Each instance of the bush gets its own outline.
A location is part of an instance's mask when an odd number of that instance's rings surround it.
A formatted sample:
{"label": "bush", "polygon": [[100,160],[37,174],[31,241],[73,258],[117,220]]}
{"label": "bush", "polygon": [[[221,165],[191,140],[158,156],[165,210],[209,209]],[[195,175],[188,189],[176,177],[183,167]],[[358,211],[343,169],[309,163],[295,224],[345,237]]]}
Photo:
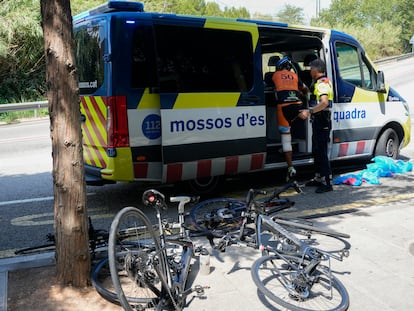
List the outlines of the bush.
{"label": "bush", "polygon": [[0,7],[0,103],[14,102],[18,102],[23,99],[34,100],[41,98],[44,94],[44,71],[42,30],[40,26],[40,8],[34,9],[39,6],[39,2],[31,0],[18,0],[16,1],[2,1]]}
{"label": "bush", "polygon": [[402,54],[399,36],[401,32],[401,27],[394,27],[390,21],[386,21],[372,26],[366,27],[345,26],[339,25],[342,29],[339,29],[355,37],[363,46],[371,59],[375,60],[395,55]]}

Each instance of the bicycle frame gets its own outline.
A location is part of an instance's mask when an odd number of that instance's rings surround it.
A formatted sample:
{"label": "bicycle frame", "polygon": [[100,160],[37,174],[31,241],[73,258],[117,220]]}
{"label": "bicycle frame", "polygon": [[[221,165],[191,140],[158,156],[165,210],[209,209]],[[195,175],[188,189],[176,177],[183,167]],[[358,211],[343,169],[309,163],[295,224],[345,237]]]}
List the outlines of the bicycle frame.
{"label": "bicycle frame", "polygon": [[[331,253],[324,252],[323,250],[316,248],[310,246],[296,237],[295,235],[284,228],[270,217],[265,215],[258,215],[256,224],[257,236],[257,244],[259,249],[268,253],[273,253],[286,262],[292,269],[292,271],[298,271],[301,276],[311,288],[315,279],[312,274],[323,261],[328,261],[328,267],[325,269],[318,270],[328,276],[329,280],[332,280],[332,275],[330,265],[330,258],[332,257],[340,261],[342,261],[344,254],[335,255]],[[277,248],[262,244],[262,237],[261,233],[263,228],[273,233],[281,235],[299,247],[296,251],[283,250],[283,246],[279,248],[280,244],[275,247]],[[299,295],[291,286],[294,281],[282,275],[284,282],[284,286],[291,295]],[[298,264],[293,266],[292,262],[286,257],[294,257],[298,258]],[[331,296],[333,296],[332,288],[332,284],[330,284]],[[301,299],[308,298],[304,295]]]}
{"label": "bicycle frame", "polygon": [[[165,235],[162,223],[161,212],[159,206],[155,206],[158,223],[161,248],[161,253],[157,256],[163,256],[163,260],[159,261],[165,264],[165,266],[160,268],[163,270],[156,269],[162,283],[163,284],[162,295],[167,295],[173,305],[175,310],[181,310],[185,301],[186,296],[191,293],[194,289],[186,289],[187,280],[191,265],[191,261],[195,252],[193,243],[189,237],[188,232],[185,232],[184,227],[184,206],[191,201],[190,197],[181,196],[179,197],[171,197],[170,202],[179,202],[178,210],[180,230],[179,237],[169,238],[167,239]],[[180,261],[176,262],[167,253],[171,246],[178,246],[181,248]],[[160,302],[162,305],[163,301],[161,296]],[[164,276],[168,276],[165,280]]]}
{"label": "bicycle frame", "polygon": [[[257,232],[257,223],[259,215],[271,215],[280,212],[293,206],[296,203],[287,199],[281,199],[280,194],[293,187],[298,193],[302,192],[296,181],[291,180],[290,182],[281,189],[274,191],[272,195],[264,200],[259,202],[253,199],[259,194],[266,195],[267,191],[251,189],[247,192],[245,203],[245,207],[240,207],[241,211],[241,222],[237,245],[241,246],[240,241],[245,241],[246,236],[244,232],[247,224],[255,223],[256,234]],[[221,237],[221,242],[227,240],[230,244],[234,244],[234,241],[228,241],[229,239],[235,233],[231,232]],[[258,248],[257,237],[254,243],[245,242],[244,244],[249,247]],[[213,248],[217,246],[215,246],[211,235],[209,241]],[[217,248],[222,249],[227,246],[227,244],[223,244]]]}
{"label": "bicycle frame", "polygon": [[262,242],[261,235],[262,230],[262,226],[266,228],[269,232],[281,234],[287,238],[299,247],[301,251],[306,251],[309,247],[309,245],[299,239],[294,235],[280,225],[275,222],[268,216],[259,214],[257,217],[256,223],[257,241],[257,247],[261,248],[265,247]]}

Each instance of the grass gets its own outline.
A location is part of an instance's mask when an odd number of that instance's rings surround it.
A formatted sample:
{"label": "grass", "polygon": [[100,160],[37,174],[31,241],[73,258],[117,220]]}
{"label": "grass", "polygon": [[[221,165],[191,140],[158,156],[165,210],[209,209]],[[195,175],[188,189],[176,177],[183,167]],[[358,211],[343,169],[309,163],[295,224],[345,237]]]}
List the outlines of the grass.
{"label": "grass", "polygon": [[48,109],[46,108],[40,108],[42,109],[37,109],[37,113],[35,113],[35,110],[13,111],[15,112],[4,112],[0,113],[0,122],[3,122],[9,124],[15,123],[19,122],[20,119],[27,119],[39,117],[43,117],[48,115]]}

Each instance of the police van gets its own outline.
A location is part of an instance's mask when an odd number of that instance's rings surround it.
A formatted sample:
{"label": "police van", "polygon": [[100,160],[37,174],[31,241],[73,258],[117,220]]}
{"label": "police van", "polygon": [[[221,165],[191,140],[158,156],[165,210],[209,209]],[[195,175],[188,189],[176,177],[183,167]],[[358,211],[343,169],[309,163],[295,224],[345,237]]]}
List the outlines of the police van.
{"label": "police van", "polygon": [[[331,161],[346,159],[384,155],[395,158],[399,151],[410,142],[410,119],[407,103],[396,91],[384,84],[383,72],[376,70],[363,48],[353,37],[339,31],[290,25],[276,22],[145,12],[143,3],[127,1],[110,1],[73,18],[80,91],[84,158],[87,181],[92,184],[121,181],[134,181],[168,183],[187,181],[199,191],[214,187],[221,176],[286,167],[277,125],[275,90],[270,78],[275,70],[275,59],[289,55],[297,73],[307,85],[311,83],[307,60],[310,56],[322,58],[327,66],[327,75],[334,87],[334,100],[331,110],[333,129],[329,148]],[[291,125],[294,165],[312,164],[311,121],[298,119]]]}

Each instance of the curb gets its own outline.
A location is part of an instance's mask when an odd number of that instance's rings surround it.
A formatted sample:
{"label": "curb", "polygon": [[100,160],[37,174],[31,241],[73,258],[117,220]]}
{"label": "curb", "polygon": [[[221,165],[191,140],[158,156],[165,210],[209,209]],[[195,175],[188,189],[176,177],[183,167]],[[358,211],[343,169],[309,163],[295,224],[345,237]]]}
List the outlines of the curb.
{"label": "curb", "polygon": [[53,251],[48,253],[32,255],[0,259],[0,311],[7,311],[7,303],[8,293],[7,289],[8,285],[8,271],[11,271],[21,269],[33,268],[45,266],[54,265],[55,263],[55,255]]}

